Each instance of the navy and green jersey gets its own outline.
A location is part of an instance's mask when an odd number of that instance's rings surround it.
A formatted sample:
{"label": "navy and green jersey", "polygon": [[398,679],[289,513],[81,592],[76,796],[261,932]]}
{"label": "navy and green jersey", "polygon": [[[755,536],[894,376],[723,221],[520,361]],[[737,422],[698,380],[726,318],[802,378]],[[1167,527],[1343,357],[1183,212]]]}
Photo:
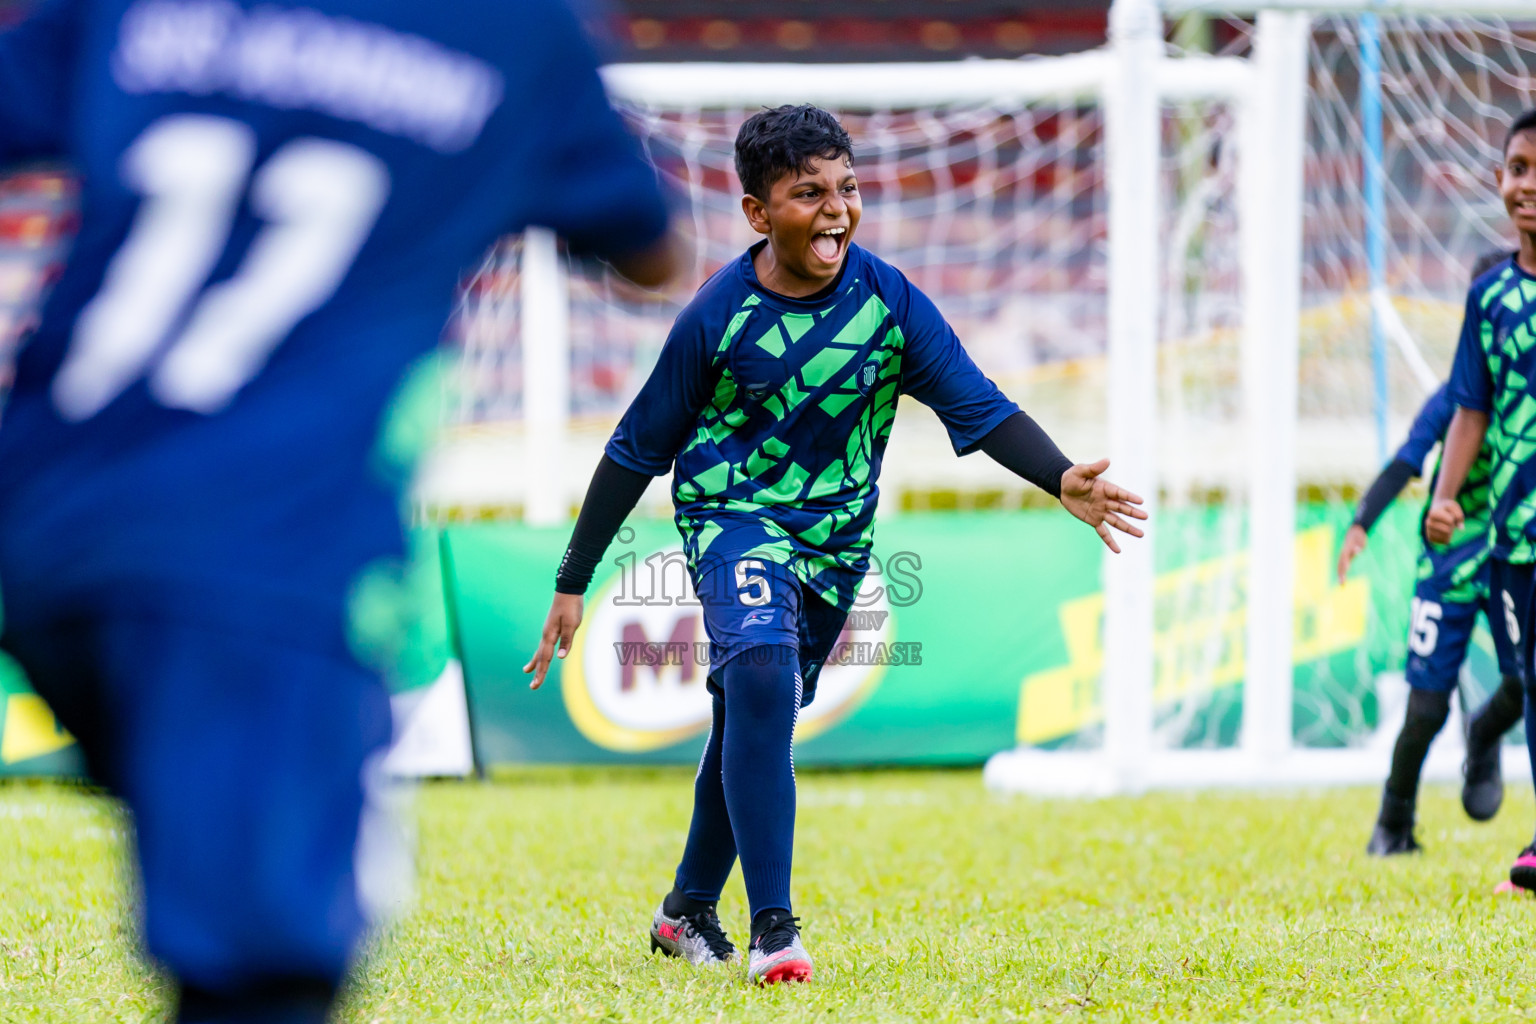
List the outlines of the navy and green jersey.
{"label": "navy and green jersey", "polygon": [[761,286],[752,262],[764,241],[709,278],[675,323],[654,370],[607,444],[607,455],[629,469],[657,476],[674,469],[673,499],[691,568],[698,579],[717,565],[750,556],[786,566],[805,584],[839,607],[848,608],[869,560],[879,472],[899,397],[905,393],[930,406],[944,423],[957,454],[966,454],[1018,408],[978,369],[930,299],[890,265],[852,244],[838,279],[822,293],[806,299],[787,298]]}
{"label": "navy and green jersey", "polygon": [[1492,455],[1488,500],[1491,512],[1492,557],[1518,565],[1536,562],[1536,442],[1536,278],[1522,271],[1512,257],[1496,265],[1472,282],[1448,392],[1454,404],[1489,414],[1489,424],[1485,447]]}
{"label": "navy and green jersey", "polygon": [[[1465,517],[1464,524],[1448,544],[1440,545],[1424,540],[1416,574],[1420,581],[1434,580],[1441,601],[1455,603],[1474,603],[1482,599],[1487,590],[1485,567],[1489,551],[1489,531],[1491,516],[1489,501],[1492,455],[1490,446],[1485,442],[1457,496]],[[1396,454],[1397,460],[1422,468],[1436,446],[1442,444],[1455,410],[1446,384],[1437,389],[1426,401],[1413,422],[1406,441]],[[1439,470],[1437,465],[1429,487],[1432,495]]]}

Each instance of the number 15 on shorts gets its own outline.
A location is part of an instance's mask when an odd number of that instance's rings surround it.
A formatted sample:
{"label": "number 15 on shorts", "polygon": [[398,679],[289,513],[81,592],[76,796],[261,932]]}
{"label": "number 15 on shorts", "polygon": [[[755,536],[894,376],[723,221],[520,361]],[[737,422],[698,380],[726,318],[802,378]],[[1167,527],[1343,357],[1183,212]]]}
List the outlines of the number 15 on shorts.
{"label": "number 15 on shorts", "polygon": [[1411,653],[1421,657],[1428,657],[1434,653],[1439,635],[1439,623],[1442,617],[1442,607],[1440,603],[1415,597],[1411,600],[1410,621],[1410,629],[1408,644]]}

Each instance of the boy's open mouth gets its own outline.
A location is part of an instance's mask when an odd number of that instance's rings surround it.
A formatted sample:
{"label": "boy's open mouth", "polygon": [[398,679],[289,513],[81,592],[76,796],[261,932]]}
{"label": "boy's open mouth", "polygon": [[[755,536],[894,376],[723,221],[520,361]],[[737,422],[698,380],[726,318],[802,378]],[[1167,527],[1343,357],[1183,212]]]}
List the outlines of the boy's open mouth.
{"label": "boy's open mouth", "polygon": [[826,229],[812,236],[811,247],[818,258],[828,263],[834,263],[841,254],[847,235],[847,228],[839,226]]}

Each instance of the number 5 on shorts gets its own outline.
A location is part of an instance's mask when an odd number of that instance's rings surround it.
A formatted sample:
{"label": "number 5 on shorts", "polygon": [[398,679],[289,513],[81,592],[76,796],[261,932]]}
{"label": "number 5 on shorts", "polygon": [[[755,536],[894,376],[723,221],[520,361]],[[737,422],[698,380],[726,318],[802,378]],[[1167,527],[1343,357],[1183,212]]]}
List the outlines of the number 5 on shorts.
{"label": "number 5 on shorts", "polygon": [[742,604],[751,607],[762,606],[770,603],[771,595],[768,579],[764,574],[765,566],[761,561],[753,559],[738,561],[735,566],[735,576],[739,600]]}

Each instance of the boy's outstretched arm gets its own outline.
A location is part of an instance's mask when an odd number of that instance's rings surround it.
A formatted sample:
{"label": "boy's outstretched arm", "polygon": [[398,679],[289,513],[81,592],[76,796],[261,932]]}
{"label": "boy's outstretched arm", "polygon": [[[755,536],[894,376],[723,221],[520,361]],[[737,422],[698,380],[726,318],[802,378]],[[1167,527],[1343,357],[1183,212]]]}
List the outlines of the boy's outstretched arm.
{"label": "boy's outstretched arm", "polygon": [[651,373],[610,438],[587,491],[571,540],[556,575],[556,591],[537,649],[523,671],[534,676],[530,688],[540,688],[553,658],[567,656],[583,615],[583,596],[609,545],[653,478],[670,472],[702,409],[711,398],[719,375],[710,358],[711,349],[690,304],[674,326]]}
{"label": "boy's outstretched arm", "polygon": [[1143,497],[1100,477],[1110,464],[1106,457],[1094,463],[1073,465],[1062,477],[1060,500],[1064,507],[1076,517],[1093,527],[1107,547],[1115,553],[1121,552],[1109,527],[1135,537],[1144,537],[1144,530],[1120,517],[1127,516],[1145,521],[1149,514],[1139,507],[1143,502]]}
{"label": "boy's outstretched arm", "polygon": [[1456,499],[1484,441],[1489,421],[1488,413],[1459,406],[1452,420],[1445,439],[1440,471],[1430,509],[1425,520],[1425,536],[1436,544],[1449,543],[1455,533],[1465,523],[1464,513]]}
{"label": "boy's outstretched arm", "polygon": [[599,563],[625,519],[639,501],[653,477],[624,467],[605,454],[594,473],[569,544],[557,571],[555,593],[537,649],[522,671],[534,676],[529,688],[536,689],[541,686],[554,657],[564,658],[571,648],[574,633],[582,621],[584,609],[583,596]]}
{"label": "boy's outstretched arm", "polygon": [[1070,513],[1094,528],[1106,545],[1117,554],[1120,550],[1109,527],[1136,537],[1144,536],[1143,530],[1121,517],[1146,520],[1149,516],[1139,507],[1143,498],[1100,477],[1109,464],[1107,458],[1089,465],[1075,465],[1064,455],[1041,427],[1022,411],[1009,417],[982,438],[978,447],[1001,465],[1056,497]]}

